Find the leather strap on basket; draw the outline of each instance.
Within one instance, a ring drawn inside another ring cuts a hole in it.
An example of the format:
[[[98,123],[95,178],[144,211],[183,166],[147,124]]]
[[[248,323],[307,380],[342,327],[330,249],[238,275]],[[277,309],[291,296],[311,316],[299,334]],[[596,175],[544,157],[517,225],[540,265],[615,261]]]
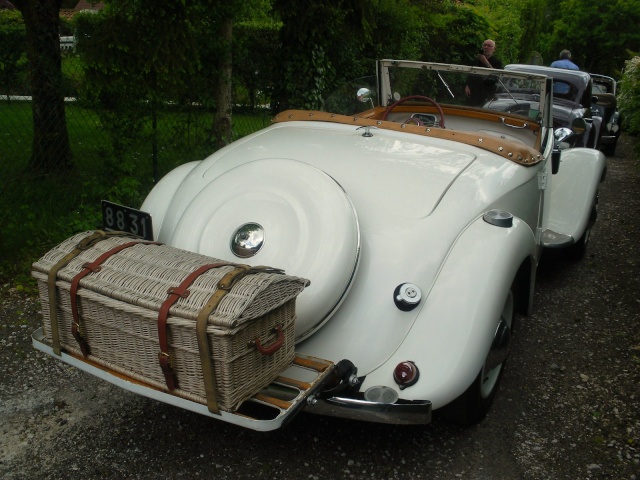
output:
[[[238,265],[235,269],[227,273],[217,284],[217,289],[211,296],[206,304],[201,310],[196,321],[196,331],[206,396],[208,410],[214,414],[220,414],[219,406],[217,400],[215,371],[207,334],[208,318],[215,311],[226,294],[231,290],[235,283],[248,274],[263,272],[276,273],[284,273],[283,270],[275,269],[263,266],[251,267],[244,265]]]
[[[126,232],[108,232],[97,230],[92,234],[87,236],[77,243],[75,248],[56,263],[49,271],[47,281],[50,325],[52,340],[52,347],[55,354],[61,356],[61,348],[57,310],[57,303],[56,285],[57,275],[60,270],[68,264],[71,260],[101,241],[114,236],[125,236]]]
[[[77,293],[79,288],[79,284],[82,279],[91,273],[97,273],[102,269],[101,265],[109,258],[123,250],[139,244],[158,244],[157,242],[141,241],[133,241],[116,246],[101,255],[94,261],[83,264],[83,270],[76,275],[71,282],[70,291],[70,297],[73,320],[72,325],[72,334],[78,343],[83,354],[86,358],[90,352],[89,346],[80,329],[81,325],[81,318],[78,310]]]
[[[179,298],[187,298],[190,294],[188,287],[201,275],[210,269],[217,268],[224,266],[235,265],[227,262],[219,262],[221,263],[207,264],[202,266],[191,273],[181,282],[179,286],[170,288],[167,292],[167,296],[160,309],[157,323],[158,327],[158,335],[160,350],[158,357],[160,366],[164,375],[166,384],[169,391],[173,391],[177,386],[177,380],[173,371],[172,360],[169,352],[169,348],[167,332],[167,322],[170,308],[177,302]]]
[[[207,403],[208,410],[212,413],[216,414],[220,413],[217,400],[215,372],[207,334],[208,319],[210,314],[215,310],[224,296],[228,293],[235,282],[248,273],[250,267],[244,265],[240,265],[228,273],[218,282],[216,290],[205,305],[200,311],[196,321],[196,331],[201,363]]]

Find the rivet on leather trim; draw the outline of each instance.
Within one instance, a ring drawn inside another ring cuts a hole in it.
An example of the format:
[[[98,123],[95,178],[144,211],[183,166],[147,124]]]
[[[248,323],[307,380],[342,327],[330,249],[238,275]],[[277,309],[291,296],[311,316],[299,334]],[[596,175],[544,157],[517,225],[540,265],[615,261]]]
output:
[[[513,157],[513,153],[511,152],[509,152],[508,155],[510,158]]]
[[[500,152],[502,152],[504,150],[503,147],[499,147],[498,150]]]

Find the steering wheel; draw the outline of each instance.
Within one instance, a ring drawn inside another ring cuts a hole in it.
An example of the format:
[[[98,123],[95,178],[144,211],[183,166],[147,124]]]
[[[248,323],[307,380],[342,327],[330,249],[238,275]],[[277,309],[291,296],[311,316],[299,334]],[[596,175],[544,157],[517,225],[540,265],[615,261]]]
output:
[[[417,95],[409,96],[400,99],[391,105],[387,107],[387,108],[381,120],[386,120],[391,111],[396,107],[401,104],[409,100],[418,99],[426,101],[432,104],[437,109],[440,116],[440,120],[439,124],[440,128],[445,128],[445,123],[443,110],[438,103],[429,97]]]

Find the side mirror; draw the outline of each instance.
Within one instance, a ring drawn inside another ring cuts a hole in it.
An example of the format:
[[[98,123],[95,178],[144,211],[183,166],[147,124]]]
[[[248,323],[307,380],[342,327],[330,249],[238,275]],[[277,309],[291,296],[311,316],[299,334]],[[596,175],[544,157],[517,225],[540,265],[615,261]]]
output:
[[[562,150],[570,147],[570,140],[577,135],[575,132],[568,128],[565,127],[554,130],[554,152]]]
[[[367,103],[367,102],[372,100],[371,95],[371,91],[368,89],[363,87],[358,90],[356,94],[357,96],[358,101],[362,103]]]
[[[375,107],[374,106],[373,96],[371,92],[368,88],[364,87],[363,87],[359,89],[358,90],[356,94],[358,102],[365,103],[371,103],[371,108]]]

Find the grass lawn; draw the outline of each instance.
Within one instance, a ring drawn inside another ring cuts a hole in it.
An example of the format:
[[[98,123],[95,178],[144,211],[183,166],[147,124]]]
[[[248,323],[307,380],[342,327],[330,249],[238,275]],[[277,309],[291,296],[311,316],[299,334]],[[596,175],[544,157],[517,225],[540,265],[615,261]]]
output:
[[[103,125],[104,119],[94,111],[71,102],[67,103],[66,114],[67,127],[74,165],[72,170],[40,176],[29,170],[29,158],[32,145],[32,115],[30,102],[0,101],[0,165],[4,179],[0,186],[0,259],[0,280],[28,284],[29,264],[54,245],[77,232],[98,227],[100,222],[100,202],[102,198],[138,207],[153,185],[153,132],[149,121],[143,122],[141,129],[120,145],[119,153],[115,153],[112,135]],[[212,114],[203,110],[184,110],[173,108],[159,113],[157,125],[157,168],[160,177],[182,163],[202,159],[214,152],[210,135]],[[268,115],[234,114],[234,138],[239,138],[268,125],[270,120]]]

